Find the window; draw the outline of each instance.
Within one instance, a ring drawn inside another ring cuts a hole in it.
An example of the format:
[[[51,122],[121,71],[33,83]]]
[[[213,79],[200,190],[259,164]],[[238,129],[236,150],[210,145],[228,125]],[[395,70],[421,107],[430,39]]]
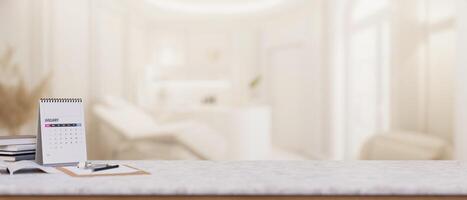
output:
[[[389,22],[387,5],[387,1],[383,0],[376,1],[351,1],[348,6],[350,19],[346,22],[346,27],[348,34],[345,43],[345,90],[345,120],[344,125],[346,133],[345,134],[346,158],[357,158],[361,147],[364,141],[370,136],[376,133],[388,129],[389,117],[388,111],[389,107],[389,72],[388,68],[389,60]]]

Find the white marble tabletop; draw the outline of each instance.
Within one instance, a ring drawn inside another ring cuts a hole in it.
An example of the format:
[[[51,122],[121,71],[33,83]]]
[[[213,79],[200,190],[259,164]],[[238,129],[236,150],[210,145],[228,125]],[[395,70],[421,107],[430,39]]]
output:
[[[216,161],[118,161],[118,163],[132,165],[147,171],[152,175],[80,178],[72,177],[61,173],[51,174],[36,174],[0,175],[0,195],[467,195],[467,162],[453,161]]]

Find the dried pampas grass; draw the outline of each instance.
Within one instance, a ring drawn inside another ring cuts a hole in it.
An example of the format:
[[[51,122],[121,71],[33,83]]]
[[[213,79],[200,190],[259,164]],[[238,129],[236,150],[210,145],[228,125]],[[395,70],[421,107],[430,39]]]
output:
[[[35,86],[29,89],[24,78],[20,72],[19,66],[13,62],[14,51],[12,47],[8,47],[4,54],[0,58],[0,127],[6,128],[9,132],[10,135],[17,135],[20,128],[36,114],[37,103],[41,96],[46,92],[50,78],[50,74],[43,79]]]

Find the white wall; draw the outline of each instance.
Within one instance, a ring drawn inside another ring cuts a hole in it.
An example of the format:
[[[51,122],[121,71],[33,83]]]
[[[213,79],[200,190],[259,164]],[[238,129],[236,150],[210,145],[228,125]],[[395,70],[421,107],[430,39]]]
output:
[[[345,158],[346,141],[342,138],[345,138],[345,94],[344,88],[345,74],[341,72],[345,70],[344,48],[343,44],[346,33],[345,32],[345,23],[344,19],[346,18],[346,0],[332,0],[327,3],[326,15],[328,19],[328,25],[327,29],[328,35],[328,43],[329,47],[327,51],[328,52],[329,72],[329,101],[328,101],[330,109],[329,114],[329,130],[330,158],[339,160]]]
[[[326,61],[326,54],[323,17],[326,7],[324,1],[307,1],[294,10],[288,10],[281,14],[271,16],[261,25],[260,56],[260,63],[265,77],[266,85],[264,93],[265,101],[271,105],[272,113],[272,140],[273,144],[283,147],[294,152],[317,159],[331,158],[332,146],[330,142],[329,126],[330,122],[328,112],[330,111],[328,105],[329,73]]]
[[[31,69],[35,69],[31,66],[31,48],[32,44],[31,39],[32,35],[31,33],[32,29],[31,22],[30,22],[33,18],[35,13],[31,12],[33,2],[28,0],[6,0],[0,2],[0,24],[2,24],[2,28],[0,30],[0,52],[2,56],[7,46],[13,47],[15,51],[15,56],[14,61],[21,67],[23,72]]]
[[[456,1],[458,16],[458,34],[459,36],[457,44],[457,63],[455,71],[456,73],[455,79],[456,78],[455,86],[456,97],[454,107],[455,105],[455,133],[454,137],[455,151],[455,158],[461,160],[467,160],[467,102],[467,88],[466,84],[467,76],[467,56],[465,56],[465,52],[467,52],[467,12],[464,11],[467,9],[467,1],[459,0]]]
[[[391,72],[392,80],[392,120],[391,128],[397,130],[407,130],[420,132],[438,136],[451,142],[453,131],[453,104],[454,86],[455,44],[456,38],[454,1],[400,1],[392,1],[393,31],[393,44]],[[440,14],[447,17],[441,19]]]
[[[93,66],[92,77],[93,87],[91,88],[93,96],[97,99],[101,99],[107,95],[119,97],[125,97],[125,93],[124,87],[126,83],[124,81],[126,56],[125,56],[126,29],[127,25],[125,20],[127,9],[126,11],[124,3],[112,1],[93,1],[93,17],[92,38]]]
[[[148,53],[149,46],[147,41],[149,41],[148,37],[147,20],[143,16],[139,15],[135,9],[130,10],[128,30],[128,43],[126,52],[127,54],[127,61],[126,63],[129,69],[127,71],[128,76],[126,78],[127,84],[125,88],[127,96],[129,101],[136,103],[141,92],[142,84],[144,84],[145,76],[145,66],[150,63]]]
[[[392,108],[391,129],[397,129],[417,131],[422,129],[421,120],[425,118],[426,113],[424,113],[425,107],[424,88],[424,71],[422,70],[425,63],[421,63],[424,55],[420,46],[421,39],[420,35],[423,35],[423,29],[419,24],[417,16],[421,15],[414,11],[417,7],[417,1],[400,1],[396,4],[393,4],[392,12],[398,14],[392,16],[393,23],[392,36],[392,47],[391,84],[392,88],[391,103]]]
[[[84,101],[88,101],[90,84],[90,80],[89,76],[91,67],[89,48],[90,50],[90,1],[69,1],[53,0],[48,3],[49,9],[47,19],[49,22],[48,27],[49,31],[46,36],[49,43],[47,46],[48,52],[47,58],[49,67],[52,68],[54,74],[53,78],[53,91],[52,96],[59,97],[82,97]]]

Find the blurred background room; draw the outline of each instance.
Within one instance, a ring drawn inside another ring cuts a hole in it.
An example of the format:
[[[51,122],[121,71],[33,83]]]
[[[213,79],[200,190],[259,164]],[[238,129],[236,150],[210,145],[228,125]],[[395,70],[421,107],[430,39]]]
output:
[[[294,160],[415,159],[467,159],[467,57],[461,52],[467,52],[467,1],[461,0],[139,0],[0,0],[0,135],[37,134],[37,103],[39,97],[82,97],[85,103],[88,152],[91,159],[171,159],[246,160]]]

